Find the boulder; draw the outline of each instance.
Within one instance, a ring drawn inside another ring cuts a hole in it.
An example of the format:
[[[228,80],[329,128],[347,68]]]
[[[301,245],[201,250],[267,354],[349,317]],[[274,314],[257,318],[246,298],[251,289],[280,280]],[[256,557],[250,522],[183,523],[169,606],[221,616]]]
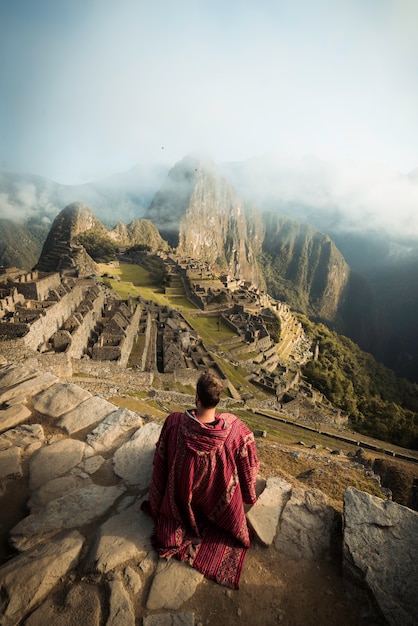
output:
[[[306,490],[299,488],[293,488],[290,500],[286,504],[281,517],[279,529],[275,542],[276,549],[296,559],[330,558],[331,548],[341,527],[341,515],[330,505],[326,496],[319,490]]]
[[[383,500],[350,487],[344,493],[344,504],[343,568],[346,577],[368,593],[383,618],[391,625],[413,626],[417,623],[418,609],[418,562],[416,556],[418,552],[418,513],[391,501]]]
[[[135,485],[140,489],[146,489],[150,483],[152,472],[155,449],[162,427],[156,423],[150,422],[135,432],[129,441],[123,445],[115,452],[114,459],[114,470],[117,475],[125,479],[128,484]]]
[[[36,395],[33,399],[33,406],[36,411],[50,417],[57,418],[74,409],[82,402],[92,396],[89,392],[72,383],[60,383],[52,386]]]
[[[84,539],[80,533],[75,531],[56,541],[50,541],[10,560],[0,568],[0,625],[5,626],[16,626],[22,623],[22,619],[29,614],[34,606],[42,602],[63,576],[76,565],[83,543]]]

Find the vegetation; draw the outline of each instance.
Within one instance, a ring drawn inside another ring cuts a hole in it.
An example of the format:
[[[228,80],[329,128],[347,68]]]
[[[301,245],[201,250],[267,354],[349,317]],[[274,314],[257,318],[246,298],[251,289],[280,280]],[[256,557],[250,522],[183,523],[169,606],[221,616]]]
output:
[[[329,330],[322,324],[316,325],[304,316],[302,322],[309,335],[319,343],[319,359],[306,364],[303,369],[303,373],[311,384],[337,406],[347,412],[356,430],[379,439],[412,449],[418,449],[418,386],[404,379],[397,378],[394,373],[375,361],[371,355],[362,351],[357,345],[347,338]]]
[[[114,259],[117,248],[114,243],[103,230],[102,228],[94,228],[78,235],[77,240],[81,245],[83,245],[89,255],[97,262],[105,262]]]

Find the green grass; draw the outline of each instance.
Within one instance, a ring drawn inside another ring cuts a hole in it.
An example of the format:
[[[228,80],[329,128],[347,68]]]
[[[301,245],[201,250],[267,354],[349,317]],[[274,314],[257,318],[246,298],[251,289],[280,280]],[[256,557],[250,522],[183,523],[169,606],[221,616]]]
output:
[[[194,316],[185,314],[184,317],[197,332],[201,337],[207,347],[217,347],[224,341],[237,336],[235,332],[233,331],[221,321],[218,331],[218,317],[214,317]]]
[[[120,280],[109,278],[105,279],[118,296],[125,300],[130,296],[135,297],[141,297],[147,300],[153,301],[159,305],[181,310],[195,310],[197,307],[183,296],[179,295],[166,295],[162,286],[160,278],[156,278],[151,271],[142,266],[131,264],[121,264],[117,267],[110,267],[105,264],[100,264],[100,269],[103,275],[105,272],[111,276],[118,276]]]

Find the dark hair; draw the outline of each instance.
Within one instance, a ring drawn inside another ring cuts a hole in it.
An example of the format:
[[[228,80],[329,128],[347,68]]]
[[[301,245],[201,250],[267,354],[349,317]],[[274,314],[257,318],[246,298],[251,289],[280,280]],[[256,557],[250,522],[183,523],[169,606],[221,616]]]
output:
[[[201,375],[197,383],[196,390],[203,408],[215,408],[219,402],[223,389],[223,382],[216,376],[210,373],[206,373]]]

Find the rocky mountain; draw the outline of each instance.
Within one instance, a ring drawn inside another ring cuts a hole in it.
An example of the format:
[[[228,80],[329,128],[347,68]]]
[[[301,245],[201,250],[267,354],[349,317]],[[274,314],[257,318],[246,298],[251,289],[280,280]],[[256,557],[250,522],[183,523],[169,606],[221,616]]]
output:
[[[105,235],[106,230],[84,203],[77,202],[67,206],[55,219],[52,225],[44,244],[36,267],[41,271],[78,271],[82,276],[96,272],[95,263],[78,241],[78,237],[93,230]]]
[[[76,201],[83,202],[92,209],[99,220],[109,228],[113,227],[117,220],[127,223],[142,216],[169,169],[164,166],[136,166],[127,171],[99,181],[78,185],[64,185],[40,176],[0,172],[0,216],[2,223],[0,230],[0,265],[8,266],[13,265],[30,270],[37,262],[44,242],[54,219],[63,208]]]
[[[245,203],[228,181],[221,176],[214,163],[197,157],[188,157],[175,165],[147,210],[146,215],[177,250],[180,254],[205,260],[212,264],[216,264],[234,276],[250,280],[277,298],[286,301],[294,308],[323,321],[348,334],[364,348],[369,349],[376,344],[377,338],[375,308],[373,296],[366,282],[354,274],[331,239],[313,227],[290,219],[273,211],[262,212],[253,205]],[[355,316],[351,316],[352,301],[356,303]]]
[[[137,219],[126,225],[122,222],[118,222],[113,229],[109,230],[107,234],[117,245],[130,247],[133,246],[144,246],[152,250],[168,250],[168,244],[161,236],[157,228],[148,219]]]

